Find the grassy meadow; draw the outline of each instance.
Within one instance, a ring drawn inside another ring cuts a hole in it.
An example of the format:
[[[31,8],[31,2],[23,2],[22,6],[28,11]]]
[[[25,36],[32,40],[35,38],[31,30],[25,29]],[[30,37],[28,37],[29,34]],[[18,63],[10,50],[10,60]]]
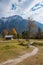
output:
[[[27,41],[23,39],[17,40],[19,39],[11,40],[4,40],[0,39],[0,63],[10,59],[14,59],[19,56],[26,53],[27,52],[31,52],[33,49],[29,47],[28,49],[27,46],[19,45],[23,43],[24,45],[27,44]]]
[[[21,55],[26,54],[24,53],[30,52],[34,49],[29,47],[27,49],[26,43],[27,45],[28,41],[24,39],[20,39],[8,40],[4,40],[0,39],[0,63],[10,59],[14,59]],[[35,42],[31,45],[33,45],[39,48],[39,49],[38,53],[34,56],[30,57],[26,59],[22,62],[16,65],[43,65],[43,39],[41,40],[36,40],[38,39],[34,40],[36,39],[30,39],[31,42]],[[23,44],[23,45],[22,46],[22,44]]]
[[[22,62],[16,65],[43,65],[43,40],[33,40],[35,41],[33,45],[38,47],[39,49],[39,53],[38,51],[37,55],[33,56],[28,58]]]

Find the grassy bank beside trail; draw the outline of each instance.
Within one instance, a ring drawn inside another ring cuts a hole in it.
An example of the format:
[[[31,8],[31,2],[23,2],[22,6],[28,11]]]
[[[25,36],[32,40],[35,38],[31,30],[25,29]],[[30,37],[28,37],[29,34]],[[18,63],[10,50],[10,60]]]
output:
[[[30,52],[34,49],[29,47],[27,49],[27,46],[20,45],[20,43],[27,44],[27,41],[23,39],[20,40],[16,39],[14,40],[10,40],[0,41],[0,63],[10,59],[14,59],[19,56],[28,52]]]
[[[43,40],[41,41],[42,40],[39,40],[35,41],[35,43],[33,45],[38,47],[39,49],[39,50],[38,54],[32,57],[27,58],[27,59],[22,62],[16,65],[43,65]]]

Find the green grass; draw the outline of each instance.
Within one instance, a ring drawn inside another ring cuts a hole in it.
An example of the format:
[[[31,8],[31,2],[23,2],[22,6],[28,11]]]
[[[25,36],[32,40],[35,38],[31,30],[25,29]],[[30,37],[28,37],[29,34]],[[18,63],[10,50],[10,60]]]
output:
[[[16,40],[6,40],[8,41],[5,40],[1,42],[0,43],[0,62],[1,62],[5,61],[9,59],[13,59],[19,56],[20,55],[21,55],[27,52],[31,52],[32,50],[33,49],[29,47],[28,49],[27,46],[18,45],[22,42],[26,44],[27,44],[27,41],[22,39],[20,40],[14,39]]]
[[[39,45],[42,44],[43,44],[43,42],[40,40],[35,41],[34,39],[34,41],[37,43],[33,44],[39,48],[39,52],[37,53],[38,54],[32,57],[27,58],[27,59],[22,62],[16,65],[43,65],[43,45]]]

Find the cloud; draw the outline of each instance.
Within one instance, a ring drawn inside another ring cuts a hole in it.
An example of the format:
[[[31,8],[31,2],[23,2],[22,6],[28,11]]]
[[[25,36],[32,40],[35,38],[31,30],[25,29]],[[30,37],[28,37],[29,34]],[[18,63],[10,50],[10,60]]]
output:
[[[41,8],[40,4],[39,3],[37,4],[33,7],[32,8],[31,10],[33,11],[37,10]]]
[[[16,4],[12,4],[12,6],[11,10],[16,10]]]
[[[18,0],[18,2],[21,2],[23,0]]]
[[[0,17],[4,16],[6,10],[7,10],[9,2],[11,1],[9,0],[1,0],[0,5]]]
[[[43,2],[41,3],[34,4],[36,5],[32,7],[31,10],[34,11],[40,9],[42,6],[43,8]]]
[[[43,0],[0,0],[0,17],[6,17],[14,15],[19,15],[26,19],[28,19],[28,17],[33,17],[34,20],[38,21],[42,21],[41,23],[43,23],[43,5]]]
[[[1,0],[0,5],[0,15],[1,13],[0,17],[5,16],[7,16],[16,15],[14,14],[19,15],[25,14],[23,13],[25,9],[29,6],[29,2],[30,4],[32,0]]]
[[[29,18],[27,17],[32,17],[33,19],[34,20],[35,20],[43,24],[43,4],[42,0],[41,1],[39,0],[34,0],[31,4],[26,10],[25,8],[24,14],[26,14],[22,16],[27,19]]]

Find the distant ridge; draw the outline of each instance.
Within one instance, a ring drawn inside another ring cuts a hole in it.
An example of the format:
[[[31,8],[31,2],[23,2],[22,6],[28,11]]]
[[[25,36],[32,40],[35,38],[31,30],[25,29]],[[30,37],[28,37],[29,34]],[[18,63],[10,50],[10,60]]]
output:
[[[20,16],[18,15],[14,15],[16,16],[5,17],[7,18],[4,17],[0,18],[0,34],[4,28],[5,29],[10,30],[11,28],[15,28],[16,29],[18,33],[20,33],[28,29],[28,20],[24,19]],[[43,31],[43,24],[39,23],[35,21],[35,24],[38,26],[36,27],[40,27]]]

